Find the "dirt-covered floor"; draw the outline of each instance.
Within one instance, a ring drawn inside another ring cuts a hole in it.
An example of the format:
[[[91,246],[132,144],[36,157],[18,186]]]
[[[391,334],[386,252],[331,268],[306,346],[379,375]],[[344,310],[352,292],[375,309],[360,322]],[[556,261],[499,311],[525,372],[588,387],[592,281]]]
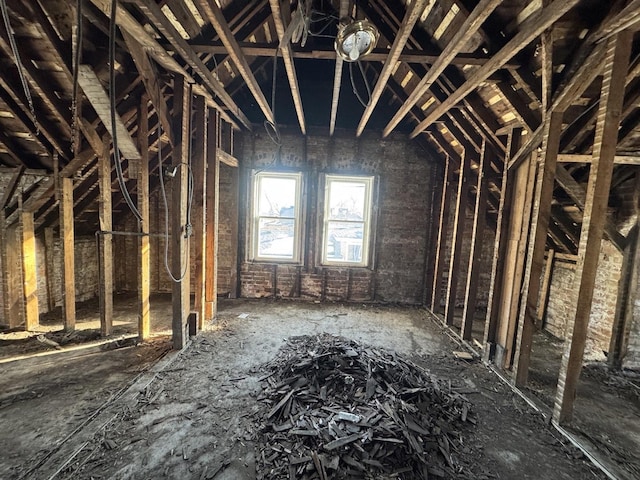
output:
[[[536,412],[480,362],[460,360],[452,353],[461,349],[424,310],[411,308],[237,300],[221,302],[218,321],[209,330],[198,335],[184,352],[167,352],[167,342],[156,342],[99,353],[65,353],[0,364],[0,479],[76,478],[108,478],[255,479],[254,450],[256,414],[262,407],[257,398],[261,390],[262,365],[273,358],[288,337],[326,332],[401,353],[448,382],[471,401],[478,423],[464,439],[473,450],[477,462],[495,478],[568,479],[604,478],[602,474]],[[155,301],[155,317],[171,315],[167,297]]]

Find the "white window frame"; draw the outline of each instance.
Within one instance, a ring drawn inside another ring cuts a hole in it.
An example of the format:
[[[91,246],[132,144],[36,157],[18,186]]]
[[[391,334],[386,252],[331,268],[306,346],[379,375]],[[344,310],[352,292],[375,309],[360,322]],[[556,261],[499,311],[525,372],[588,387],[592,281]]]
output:
[[[303,190],[303,176],[302,172],[285,172],[263,171],[254,171],[252,175],[252,222],[250,232],[250,259],[253,261],[273,263],[300,263],[301,259],[303,212],[302,204],[303,198],[302,194]],[[260,190],[262,185],[261,180],[265,178],[271,178],[292,179],[296,181],[294,212],[293,217],[276,217],[261,215],[259,213]],[[275,255],[259,255],[260,220],[265,218],[280,218],[293,219],[294,223],[293,258],[285,258]]]
[[[370,266],[370,257],[372,238],[372,227],[374,219],[373,204],[373,200],[375,180],[374,176],[343,175],[335,174],[326,174],[324,177],[324,204],[322,238],[322,253],[321,262],[323,266],[337,266],[366,267]],[[333,220],[330,219],[330,195],[332,183],[362,183],[365,187],[365,192],[364,215],[363,221]],[[360,262],[340,260],[333,260],[327,257],[328,251],[328,235],[330,222],[337,223],[346,223],[363,224],[362,253]]]

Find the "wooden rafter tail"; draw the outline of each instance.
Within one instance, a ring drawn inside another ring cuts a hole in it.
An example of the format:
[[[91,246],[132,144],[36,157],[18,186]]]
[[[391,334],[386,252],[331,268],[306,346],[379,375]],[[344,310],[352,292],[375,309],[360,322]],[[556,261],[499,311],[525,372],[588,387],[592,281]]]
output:
[[[411,109],[427,91],[440,74],[452,63],[456,56],[478,30],[486,19],[503,0],[482,0],[474,9],[454,36],[449,42],[435,62],[413,91],[407,100],[397,112],[385,128],[383,132],[384,137],[388,136]]]
[[[268,121],[275,123],[275,118],[269,105],[261,89],[257,80],[253,74],[248,62],[233,34],[229,25],[226,20],[220,7],[214,2],[210,2],[206,0],[199,0],[199,6],[207,15],[227,50],[227,52],[245,81],[254,98]]]
[[[334,134],[338,107],[341,83],[344,60],[336,54],[335,59],[336,59],[332,97],[329,132],[331,136]],[[341,19],[347,15],[350,2],[349,0],[340,0],[339,17]]]
[[[279,0],[269,0],[273,16],[274,22],[280,43],[280,49],[284,63],[298,120],[302,133],[306,135],[306,124],[296,71],[290,43],[283,40],[285,35],[285,25],[282,16],[283,12],[281,8]]]
[[[530,43],[576,4],[580,0],[556,0],[533,18],[528,19],[522,24],[521,29],[511,40],[486,63],[470,76],[468,80],[431,113],[413,131],[409,137],[414,138],[428,126],[456,105],[510,59]]]
[[[371,95],[371,99],[364,112],[357,128],[356,136],[360,136],[363,132],[366,125],[382,94],[384,91],[388,80],[396,67],[397,61],[405,46],[415,24],[423,12],[425,7],[429,0],[415,0],[407,11],[395,38],[381,72]]]

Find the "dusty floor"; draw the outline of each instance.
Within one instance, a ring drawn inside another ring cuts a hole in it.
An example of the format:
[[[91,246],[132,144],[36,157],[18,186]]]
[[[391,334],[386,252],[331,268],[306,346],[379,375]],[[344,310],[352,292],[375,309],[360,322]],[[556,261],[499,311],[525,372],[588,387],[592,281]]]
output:
[[[218,321],[211,330],[200,334],[184,352],[167,354],[155,376],[150,374],[120,398],[113,395],[137,379],[138,373],[163,354],[167,344],[158,343],[72,358],[52,356],[1,364],[0,397],[0,451],[0,478],[112,478],[255,479],[255,463],[253,457],[254,412],[260,408],[256,398],[260,390],[261,364],[271,359],[288,336],[327,332],[405,353],[467,395],[480,420],[468,443],[482,446],[477,459],[499,478],[572,479],[604,478],[539,415],[480,363],[457,360],[451,352],[460,349],[422,309],[330,304],[321,305],[245,300],[222,302]],[[57,444],[75,430],[61,448]],[[90,421],[86,420],[99,407],[99,413]]]

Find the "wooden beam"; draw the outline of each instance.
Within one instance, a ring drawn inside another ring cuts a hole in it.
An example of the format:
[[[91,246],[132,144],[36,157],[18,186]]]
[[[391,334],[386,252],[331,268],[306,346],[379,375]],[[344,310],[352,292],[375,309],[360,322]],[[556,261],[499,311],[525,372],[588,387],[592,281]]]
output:
[[[519,386],[525,385],[527,381],[533,335],[535,329],[536,311],[540,288],[540,281],[544,265],[544,256],[553,195],[555,173],[563,115],[564,111],[552,111],[545,123],[545,131],[543,145],[543,154],[539,163],[532,218],[531,219],[524,278],[522,289],[522,304],[518,317],[518,331],[514,369],[515,383]]]
[[[621,111],[624,97],[625,83],[633,36],[632,32],[626,31],[608,39],[605,71],[603,80],[599,114],[597,124],[584,213],[574,285],[575,293],[574,297],[577,301],[574,320],[569,322],[568,343],[562,359],[554,408],[553,419],[560,424],[571,421],[579,376],[581,371],[596,277],[600,248],[608,206],[606,200],[609,195]]]
[[[45,247],[46,282],[47,286],[47,303],[48,311],[52,311],[55,307],[55,287],[57,283],[54,277],[55,265],[54,242],[54,230],[51,226],[44,229]]]
[[[590,164],[592,160],[592,155],[586,154],[558,154],[558,163],[585,163]],[[619,165],[640,165],[640,156],[630,155],[614,155],[614,164]]]
[[[186,326],[190,303],[190,273],[188,253],[187,211],[188,195],[188,175],[190,132],[190,107],[191,89],[183,77],[178,76],[174,77],[174,104],[173,108],[175,145],[172,154],[172,165],[177,168],[177,173],[172,182],[171,260],[171,268],[174,279],[172,286],[172,327],[173,345],[175,349],[183,349],[186,345],[187,339]]]
[[[488,183],[487,176],[489,172],[490,160],[485,157],[489,154],[486,151],[486,142],[483,141],[480,154],[478,169],[478,176],[476,186],[476,194],[473,223],[471,234],[471,240],[465,290],[465,296],[461,328],[461,334],[464,340],[471,340],[473,325],[476,313],[478,284],[481,273],[481,259],[483,248],[485,232],[487,199],[488,192],[487,189]]]
[[[462,254],[462,245],[464,234],[466,212],[466,208],[468,200],[468,183],[470,160],[471,153],[466,151],[462,154],[459,174],[452,235],[451,244],[451,249],[445,305],[445,321],[447,325],[453,325],[457,294],[457,287]]]
[[[218,161],[228,166],[236,168],[239,167],[239,162],[237,158],[230,154],[224,151],[219,148],[216,148],[215,154]]]
[[[522,128],[513,128],[509,134],[507,144],[507,153],[503,166],[501,187],[497,218],[489,288],[483,340],[484,349],[483,356],[485,361],[491,361],[494,356],[497,337],[497,330],[501,297],[500,293],[503,289],[504,272],[507,255],[509,220],[512,214],[511,206],[514,193],[514,184],[511,180],[507,166],[510,156],[516,153],[520,145],[522,132]]]
[[[221,9],[216,3],[208,0],[199,0],[199,5],[204,12],[215,29],[227,50],[227,53],[236,66],[259,107],[269,122],[275,123],[275,117],[263,93],[257,80],[253,74],[250,66],[246,58],[234,36],[228,23],[227,22]]]
[[[208,322],[214,320],[217,314],[217,289],[218,243],[219,209],[219,182],[220,158],[217,154],[218,150],[218,144],[219,118],[216,112],[210,110],[207,125],[207,151],[206,184],[205,231],[206,242],[205,257],[205,314],[204,319]]]
[[[149,338],[151,327],[150,285],[151,281],[150,268],[151,263],[150,222],[149,189],[149,121],[148,117],[149,111],[147,98],[143,96],[139,109],[137,139],[141,157],[139,164],[137,183],[137,207],[141,217],[139,224],[141,235],[138,239],[138,335],[140,340],[144,341]],[[168,129],[167,133],[172,132]]]
[[[5,187],[4,192],[0,201],[0,209],[4,209],[8,206],[20,183],[20,181],[26,170],[26,166],[22,165],[17,167],[16,167],[9,181]]]
[[[141,77],[147,93],[158,115],[164,134],[168,135],[169,141],[173,146],[173,140],[169,108],[165,100],[160,82],[155,70],[146,52],[134,37],[126,30],[122,30],[123,37],[138,71]]]
[[[291,12],[282,12],[279,0],[269,0],[273,16],[273,19],[280,44],[279,48],[282,54],[286,72],[298,120],[302,133],[306,135],[306,125],[303,107],[299,89],[297,76],[294,61],[291,50],[291,46],[288,40],[284,38],[286,27],[283,18],[283,14],[288,14]]]
[[[414,0],[408,8],[403,20],[397,32],[387,58],[385,61],[372,93],[370,100],[364,111],[356,131],[356,137],[361,135],[386,86],[388,80],[397,66],[397,61],[405,46],[415,24],[422,14],[426,5],[431,0]]]
[[[110,148],[106,143],[103,152],[98,158],[99,205],[99,224],[101,232],[98,239],[99,247],[99,284],[101,335],[108,336],[112,334],[113,314],[113,241],[111,232],[113,228],[112,217],[112,186],[111,175]]]
[[[438,231],[435,251],[434,270],[434,278],[430,300],[430,310],[435,313],[439,310],[442,296],[442,286],[444,266],[445,261],[444,254],[449,215],[449,210],[451,203],[452,193],[451,176],[452,166],[450,156],[446,156],[439,218],[438,223]]]
[[[427,73],[415,87],[409,97],[395,114],[392,119],[383,130],[383,137],[388,136],[411,109],[429,89],[435,81],[453,61],[458,53],[466,46],[469,40],[475,35],[489,15],[494,11],[496,7],[502,3],[502,0],[481,0],[465,20],[464,24],[460,28],[449,41],[439,56],[431,66]]]
[[[5,320],[10,328],[15,328],[19,326],[24,318],[23,303],[23,289],[21,259],[21,243],[18,237],[18,229],[17,225],[8,225],[4,216],[4,211],[0,209],[0,219],[2,222],[0,232],[0,245],[2,248],[2,267],[4,316]]]
[[[74,208],[73,193],[74,187],[72,178],[62,177],[60,180],[61,187],[60,216],[60,233],[62,260],[62,274],[63,282],[62,291],[64,328],[68,331],[74,331],[76,322],[76,302],[75,271],[75,258]]]
[[[577,183],[570,173],[562,165],[556,165],[556,181],[576,204],[580,210],[584,211],[586,202],[586,193],[583,186]],[[625,237],[620,233],[612,219],[607,216],[604,226],[604,232],[609,240],[618,250],[622,252],[625,246]]]
[[[409,137],[414,138],[433,122],[439,118],[462,100],[492,74],[501,67],[511,58],[530,43],[576,4],[580,0],[556,0],[537,15],[527,18],[516,35],[499,51],[490,60],[469,76],[468,80],[431,113],[413,131]]]
[[[420,49],[416,48],[405,48],[401,53],[398,60],[405,63],[426,64],[433,64],[440,58],[440,52],[433,48]],[[336,61],[339,57],[334,48],[316,46],[312,49],[304,48],[291,45],[292,58],[329,60]],[[244,55],[250,57],[273,57],[278,49],[278,45],[269,43],[238,42]],[[459,53],[451,60],[450,65],[464,66],[468,65],[479,66],[490,60],[489,56],[472,53]],[[221,42],[201,43],[190,42],[191,47],[198,53],[217,54],[227,54],[227,49]],[[360,62],[384,62],[388,56],[388,48],[375,48],[372,52],[361,58]],[[503,66],[505,68],[521,68],[521,63],[513,59]]]
[[[638,31],[638,25],[640,22],[640,0],[632,0],[618,13],[610,18],[605,25],[604,24],[594,36],[596,41],[600,42],[609,38],[625,30],[634,31]]]
[[[330,136],[333,136],[335,130],[335,126],[337,115],[338,106],[344,60],[336,54],[335,57],[335,64],[334,81],[332,95],[332,100],[330,118],[330,127],[329,125]],[[340,0],[339,15],[339,19],[346,18],[351,0]]]
[[[194,287],[195,295],[194,309],[197,313],[199,326],[204,325],[205,307],[206,276],[210,273],[206,271],[206,240],[205,236],[206,206],[207,194],[206,190],[207,168],[207,149],[208,143],[207,136],[208,132],[207,123],[208,110],[202,97],[196,96],[194,100],[193,117],[194,121],[191,158],[194,181],[193,190],[193,205],[192,209],[193,237],[192,241],[193,251],[193,263],[195,267],[195,283]]]
[[[547,257],[542,284],[536,315],[538,325],[542,326],[545,319],[548,301],[551,282],[551,276],[554,266],[555,251],[550,248],[546,256]]]
[[[78,82],[89,101],[100,118],[104,126],[113,138],[113,127],[111,119],[111,103],[109,97],[102,86],[98,78],[89,65],[79,65]],[[121,117],[116,112],[115,121],[115,128],[118,139],[118,147],[126,159],[140,159],[140,154]]]
[[[38,286],[36,243],[34,224],[34,217],[32,212],[25,212],[23,211],[21,215],[22,241],[23,294],[23,300],[25,308],[25,330],[30,331],[38,330],[39,322]]]

